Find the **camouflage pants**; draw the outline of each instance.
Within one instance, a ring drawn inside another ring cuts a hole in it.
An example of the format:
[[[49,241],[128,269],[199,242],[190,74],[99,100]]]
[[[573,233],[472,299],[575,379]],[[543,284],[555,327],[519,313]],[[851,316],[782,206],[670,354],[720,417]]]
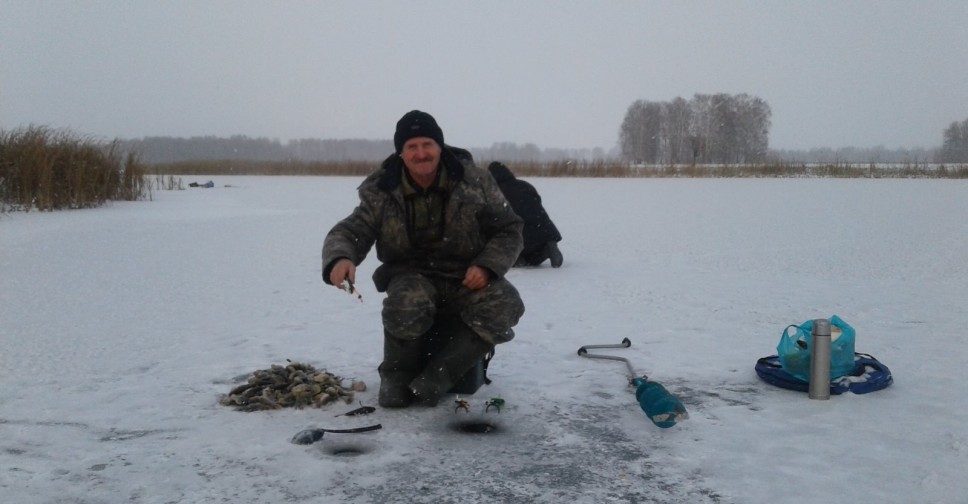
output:
[[[411,340],[419,339],[430,330],[440,316],[447,315],[458,318],[485,341],[494,345],[510,341],[514,336],[513,327],[524,313],[524,305],[516,288],[504,278],[492,280],[487,287],[472,291],[462,285],[460,280],[428,277],[418,273],[403,273],[393,277],[389,283],[383,304],[382,317],[385,331],[396,338]]]

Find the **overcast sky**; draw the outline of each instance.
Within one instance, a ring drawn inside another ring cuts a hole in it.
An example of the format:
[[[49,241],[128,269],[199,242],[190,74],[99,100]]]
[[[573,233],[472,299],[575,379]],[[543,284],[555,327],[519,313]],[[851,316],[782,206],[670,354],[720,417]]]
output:
[[[636,100],[666,101],[699,93],[746,93],[767,100],[773,112],[770,147],[785,149],[820,147],[933,147],[942,144],[942,131],[952,122],[968,119],[968,0],[688,1],[449,0],[445,1],[88,1],[0,0],[0,129],[39,124],[110,138],[153,136],[243,135],[274,138],[349,138],[390,139],[398,117],[415,108],[435,115],[449,144],[485,148],[496,142],[535,143],[540,147],[583,148],[615,146],[626,109]]]

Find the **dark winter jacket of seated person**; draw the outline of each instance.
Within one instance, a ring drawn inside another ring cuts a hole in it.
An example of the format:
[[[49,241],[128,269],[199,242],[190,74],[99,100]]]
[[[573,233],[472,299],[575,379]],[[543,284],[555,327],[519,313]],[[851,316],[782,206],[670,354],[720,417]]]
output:
[[[350,215],[335,225],[323,243],[323,279],[330,284],[329,272],[337,258],[348,258],[356,265],[362,262],[374,244],[380,265],[372,276],[378,292],[384,292],[390,280],[399,272],[412,271],[432,276],[463,280],[468,267],[476,265],[485,269],[491,278],[502,278],[514,263],[522,248],[522,221],[506,203],[504,195],[486,172],[472,164],[462,164],[445,145],[441,150],[439,164],[430,186],[423,188],[413,179],[399,155],[390,155],[375,172],[369,175],[358,188],[360,202]]]
[[[557,245],[563,237],[543,206],[541,197],[535,187],[526,181],[517,178],[507,166],[499,162],[491,162],[488,169],[516,214],[524,220],[523,233],[523,249],[515,265],[519,266],[528,265],[535,266],[550,258],[553,267],[559,267],[562,261],[562,257]]]

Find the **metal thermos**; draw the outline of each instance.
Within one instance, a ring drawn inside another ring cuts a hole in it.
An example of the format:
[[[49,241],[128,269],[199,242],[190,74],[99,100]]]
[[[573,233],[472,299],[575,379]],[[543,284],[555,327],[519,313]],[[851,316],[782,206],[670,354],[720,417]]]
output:
[[[830,399],[831,336],[831,327],[828,319],[814,319],[812,326],[810,353],[810,366],[808,395],[810,399],[826,400]]]

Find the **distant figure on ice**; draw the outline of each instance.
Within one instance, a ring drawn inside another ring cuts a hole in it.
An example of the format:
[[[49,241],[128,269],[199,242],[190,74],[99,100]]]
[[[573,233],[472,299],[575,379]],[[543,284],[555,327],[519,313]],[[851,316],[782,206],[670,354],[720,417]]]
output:
[[[513,328],[526,309],[516,288],[504,277],[522,250],[522,220],[510,208],[492,176],[469,160],[462,160],[444,142],[443,132],[430,114],[415,110],[404,115],[397,123],[394,138],[395,151],[358,187],[359,203],[349,216],[338,222],[325,237],[322,250],[322,275],[325,283],[337,286],[355,282],[356,269],[374,245],[380,265],[372,275],[377,291],[386,293],[382,309],[384,358],[378,369],[381,382],[378,401],[382,407],[405,407],[414,403],[432,407],[468,373],[483,363],[496,346],[514,338]]]
[[[487,167],[516,214],[524,220],[523,236],[524,248],[514,266],[536,266],[549,259],[551,266],[557,268],[563,264],[563,257],[557,244],[563,237],[543,207],[540,195],[530,183],[516,178],[507,165],[494,161]]]

